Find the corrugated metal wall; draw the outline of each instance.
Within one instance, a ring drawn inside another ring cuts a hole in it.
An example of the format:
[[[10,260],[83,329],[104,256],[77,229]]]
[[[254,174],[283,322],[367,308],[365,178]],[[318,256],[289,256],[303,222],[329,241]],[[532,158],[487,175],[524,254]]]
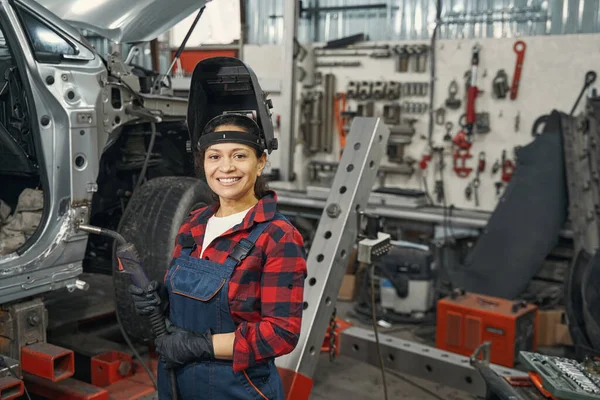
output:
[[[600,32],[600,0],[442,0],[442,16],[439,34],[441,38],[506,37],[552,34],[591,33]],[[436,0],[303,0],[304,8],[321,8],[316,20],[312,12],[303,12],[300,19],[298,37],[300,42],[327,41],[358,33],[366,33],[371,40],[427,39],[432,34],[436,16]],[[291,0],[247,0],[247,43],[256,44],[280,44],[283,33],[283,4]],[[342,7],[352,8],[347,10],[335,9]]]

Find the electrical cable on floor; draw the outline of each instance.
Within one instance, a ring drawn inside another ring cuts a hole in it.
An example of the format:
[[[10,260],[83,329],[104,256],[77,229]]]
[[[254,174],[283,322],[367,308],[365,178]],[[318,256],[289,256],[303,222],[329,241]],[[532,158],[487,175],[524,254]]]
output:
[[[5,368],[6,368],[13,377],[18,380],[22,380],[12,369],[14,367],[8,365],[5,360],[3,356],[0,356],[0,367]],[[25,384],[24,379],[23,381],[23,386],[25,394],[28,400],[32,400],[26,387]]]
[[[434,392],[421,385],[410,379],[392,370],[388,370],[388,373],[415,387],[419,389],[433,397],[440,400],[447,400]]]
[[[129,347],[133,353],[135,358],[138,360],[150,378],[155,388],[158,389],[158,386],[153,374],[150,369],[146,364],[133,345],[131,341],[124,328],[120,318],[118,310],[115,310],[115,313],[120,330],[123,337]],[[145,160],[137,182],[133,192],[134,194],[140,186],[144,179],[151,154],[155,142],[156,132],[156,124],[153,122],[150,123],[152,133]],[[113,272],[114,274],[114,267]]]
[[[158,390],[158,386],[155,378],[151,371],[133,345],[124,328],[122,324],[121,320],[119,316],[118,310],[115,310],[115,313],[120,330],[123,337],[133,353],[135,358],[138,360],[150,378],[156,390]]]
[[[377,322],[376,314],[375,295],[374,279],[375,271],[374,273],[375,265],[372,263],[370,267],[371,273],[370,272],[371,288],[372,317],[373,326],[376,342],[378,355],[382,377],[383,388],[384,392],[384,399],[388,400],[387,385],[386,380],[385,369],[383,360],[381,352],[381,346],[379,340]]]

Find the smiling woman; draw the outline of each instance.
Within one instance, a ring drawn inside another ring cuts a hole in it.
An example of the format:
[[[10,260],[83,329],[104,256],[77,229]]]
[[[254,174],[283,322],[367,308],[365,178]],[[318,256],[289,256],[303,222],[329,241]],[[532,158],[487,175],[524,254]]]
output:
[[[216,144],[208,145],[211,141],[201,140],[195,162],[199,178],[204,176],[215,197],[220,202],[219,217],[226,216],[249,208],[267,194],[267,184],[265,179],[261,176],[266,164],[267,155],[254,140],[244,140],[238,137],[237,142],[227,142],[225,136],[229,133],[237,136],[236,131],[241,135],[259,135],[257,124],[248,117],[238,114],[225,114],[215,118],[208,123],[204,130],[204,137],[214,133],[213,139]]]
[[[262,173],[266,163],[267,153],[277,147],[272,135],[272,124],[265,99],[251,70],[238,60],[220,57],[201,61],[196,67],[192,79],[188,117],[191,138],[196,145],[195,162],[199,178],[205,178],[216,200],[213,205],[192,211],[178,231],[172,262],[167,271],[163,285],[155,282],[146,288],[130,287],[138,313],[145,314],[158,309],[168,314],[171,334],[155,339],[156,349],[161,358],[158,369],[159,399],[167,399],[172,389],[166,371],[174,370],[180,398],[188,400],[247,399],[284,400],[284,387],[274,362],[275,358],[291,352],[296,346],[301,330],[306,259],[302,236],[286,218],[277,212],[277,197],[275,192],[267,189]]]

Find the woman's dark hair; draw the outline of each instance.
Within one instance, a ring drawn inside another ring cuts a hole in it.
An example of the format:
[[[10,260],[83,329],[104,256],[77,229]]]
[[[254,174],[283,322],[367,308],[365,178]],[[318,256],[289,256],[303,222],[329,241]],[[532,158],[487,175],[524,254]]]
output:
[[[256,127],[248,123],[243,123],[244,119],[238,118],[234,115],[231,115],[231,118],[227,117],[221,119],[213,126],[209,123],[205,128],[206,132],[214,131],[218,126],[225,125],[233,125],[245,129],[249,132]],[[195,160],[195,170],[198,178],[205,180],[204,160],[207,149],[202,149],[196,153]],[[260,200],[262,198],[266,195],[268,190],[269,190],[267,181],[264,176],[258,176],[254,186],[254,191],[256,198]],[[263,150],[255,149],[256,158],[260,158],[264,154]],[[216,203],[218,200],[218,196],[211,190],[212,198]]]
[[[249,118],[245,117],[241,117],[236,114],[227,114],[218,117],[220,118],[213,119],[207,123],[203,131],[204,133],[210,132],[214,132],[217,127],[224,125],[233,125],[244,129],[248,133],[259,135],[258,129],[258,125],[254,121]]]

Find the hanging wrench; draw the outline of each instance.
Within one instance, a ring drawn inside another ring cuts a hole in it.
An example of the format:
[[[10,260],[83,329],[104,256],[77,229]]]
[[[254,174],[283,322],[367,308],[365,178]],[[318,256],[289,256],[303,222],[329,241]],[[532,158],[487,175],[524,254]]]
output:
[[[478,189],[480,185],[480,178],[479,178],[481,173],[484,172],[486,164],[485,157],[485,152],[481,151],[479,154],[478,159],[478,164],[476,172],[476,176],[473,181],[472,184],[474,194],[475,202],[475,206],[479,208],[479,198]]]
[[[520,40],[514,43],[513,49],[517,55],[517,57],[514,74],[511,88],[510,99],[514,101],[517,97],[520,80],[521,72],[524,60],[526,46],[525,42]]]
[[[468,140],[471,141],[471,138],[474,124],[476,120],[476,110],[475,105],[476,99],[479,93],[479,90],[477,86],[477,71],[479,63],[479,57],[480,47],[477,43],[472,50],[470,85],[469,85],[467,94],[466,117],[466,135]]]
[[[585,76],[584,86],[583,86],[579,95],[569,115],[572,116],[578,105],[586,89],[587,90],[588,89],[590,85],[596,81],[597,76],[596,72],[592,71],[588,71]],[[533,131],[537,133],[537,130]]]

